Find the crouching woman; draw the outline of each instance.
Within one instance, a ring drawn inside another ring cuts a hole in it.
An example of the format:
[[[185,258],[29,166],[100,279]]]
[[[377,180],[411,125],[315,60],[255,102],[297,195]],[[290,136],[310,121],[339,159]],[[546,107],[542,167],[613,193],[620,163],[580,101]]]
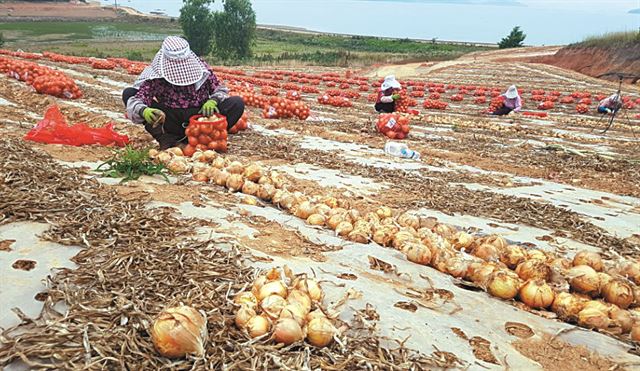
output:
[[[123,97],[128,116],[134,123],[144,124],[146,129],[159,144],[161,150],[177,146],[182,147],[187,144],[185,130],[191,116],[201,114],[208,116],[218,113],[226,117],[229,130],[239,121],[244,112],[245,105],[241,97],[228,95],[228,90],[218,79],[210,67],[192,52],[187,41],[179,37],[169,36],[164,41],[153,61],[139,76],[133,87],[124,90]]]

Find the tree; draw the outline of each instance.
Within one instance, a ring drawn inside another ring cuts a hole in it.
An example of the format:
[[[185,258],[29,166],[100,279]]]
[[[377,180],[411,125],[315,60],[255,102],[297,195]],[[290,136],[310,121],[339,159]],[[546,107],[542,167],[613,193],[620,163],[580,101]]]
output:
[[[498,44],[501,49],[508,48],[523,47],[523,41],[525,40],[526,36],[520,28],[521,27],[517,26],[512,29],[510,34],[501,40]]]
[[[185,37],[189,43],[192,50],[199,56],[205,56],[209,54],[212,48],[214,32],[213,15],[208,6],[215,0],[183,0],[183,6],[180,10],[180,15],[179,20]]]
[[[218,56],[223,59],[242,59],[250,57],[251,53],[251,45],[254,39],[256,31],[256,16],[249,0],[225,0],[222,11],[214,13],[215,41]]]
[[[3,33],[0,33],[0,47],[2,47],[5,43],[5,41]]]

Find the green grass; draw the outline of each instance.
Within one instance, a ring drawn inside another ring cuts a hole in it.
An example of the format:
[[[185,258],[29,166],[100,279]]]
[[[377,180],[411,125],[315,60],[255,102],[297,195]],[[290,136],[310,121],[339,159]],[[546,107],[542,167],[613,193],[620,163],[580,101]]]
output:
[[[583,41],[572,45],[574,46],[597,47],[615,47],[629,45],[633,44],[640,45],[640,31],[628,31],[624,32],[607,33],[600,35],[596,35],[587,37]]]
[[[332,66],[345,66],[368,65],[375,63],[397,63],[413,61],[442,60],[453,59],[469,52],[485,49],[481,47],[400,40],[390,40],[373,37],[314,34],[305,34],[275,30],[258,29],[253,51],[253,59],[241,61],[224,61],[214,54],[205,58],[212,63],[265,65],[282,64],[308,64]],[[14,22],[0,23],[0,31],[5,35],[6,47],[38,52],[47,51],[80,56],[111,57],[124,57],[140,60],[151,60],[160,46],[162,39],[167,35],[181,35],[179,24],[170,22],[156,23],[94,22],[48,22]]]

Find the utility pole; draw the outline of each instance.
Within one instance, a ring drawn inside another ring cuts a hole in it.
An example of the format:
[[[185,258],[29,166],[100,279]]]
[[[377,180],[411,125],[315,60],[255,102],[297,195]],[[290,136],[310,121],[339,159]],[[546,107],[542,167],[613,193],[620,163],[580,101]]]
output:
[[[117,0],[114,0],[114,6],[116,10],[118,9],[118,5]]]

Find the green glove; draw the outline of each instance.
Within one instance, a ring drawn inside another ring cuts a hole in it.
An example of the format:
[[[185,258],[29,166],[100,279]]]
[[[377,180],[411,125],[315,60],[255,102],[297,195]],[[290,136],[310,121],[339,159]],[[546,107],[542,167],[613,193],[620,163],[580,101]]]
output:
[[[160,124],[164,124],[166,117],[165,113],[158,109],[152,108],[147,108],[143,109],[142,116],[147,123],[153,125],[154,127]]]
[[[394,101],[400,99],[400,94],[394,94],[393,93],[392,98]]]
[[[213,100],[208,100],[202,107],[200,111],[203,115],[208,117],[213,115],[215,113],[219,113],[219,110],[217,106],[217,101]]]

